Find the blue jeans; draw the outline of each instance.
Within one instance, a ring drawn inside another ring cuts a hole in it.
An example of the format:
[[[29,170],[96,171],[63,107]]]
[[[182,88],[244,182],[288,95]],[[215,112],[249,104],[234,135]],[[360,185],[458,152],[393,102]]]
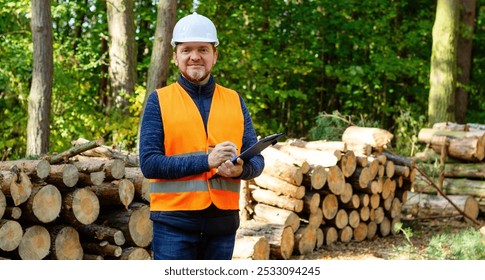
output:
[[[228,260],[232,259],[236,232],[239,225],[239,216],[228,216],[207,218],[185,217],[172,217],[163,215],[153,219],[153,235],[152,244],[153,256],[155,260]],[[152,213],[152,217],[157,216],[156,213]]]

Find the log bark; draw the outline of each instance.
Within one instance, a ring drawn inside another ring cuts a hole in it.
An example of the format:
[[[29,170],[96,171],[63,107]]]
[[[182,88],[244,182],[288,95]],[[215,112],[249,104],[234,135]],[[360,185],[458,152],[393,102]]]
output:
[[[51,172],[45,180],[48,183],[56,186],[60,188],[71,188],[75,186],[78,182],[79,178],[79,172],[75,165],[71,164],[60,164],[56,165],[51,165]]]
[[[461,162],[457,163],[445,163],[444,168],[444,176],[450,178],[466,178],[485,179],[485,162],[475,163],[470,163]],[[433,164],[418,163],[418,166],[423,170],[430,174],[438,172]]]
[[[21,218],[25,218],[30,221],[37,223],[49,223],[55,220],[60,215],[62,206],[62,197],[61,193],[56,186],[48,184],[44,186],[38,185],[34,185],[31,196],[29,198],[21,207],[24,214]]]
[[[124,151],[117,150],[105,145],[103,145],[84,151],[79,155],[90,157],[99,157],[109,159],[120,159],[124,162],[126,167],[139,167],[139,162],[138,155],[129,153]],[[70,143],[76,145],[84,144],[89,142],[87,139],[80,138]]]
[[[301,185],[303,178],[303,174],[302,170],[298,167],[289,164],[285,162],[278,159],[278,157],[273,157],[274,153],[271,153],[271,148],[268,152],[266,149],[261,152],[265,160],[265,168],[263,169],[263,173],[274,176],[289,183],[297,186]]]
[[[108,257],[117,258],[121,256],[122,252],[122,247],[115,245],[111,244],[107,241],[103,241],[98,243],[92,242],[85,242],[81,243],[84,252],[89,253],[87,254],[99,255],[106,259]]]
[[[441,154],[441,147],[446,146],[447,155],[461,160],[470,161],[482,161],[485,157],[485,131],[474,131],[470,132],[454,131],[440,130],[424,128],[420,130],[418,137],[419,142],[430,144],[432,149],[437,153]]]
[[[63,162],[65,163],[69,162],[69,158],[70,158],[85,151],[101,146],[103,143],[103,139],[100,139],[96,140],[87,142],[74,144],[74,146],[67,150],[59,154],[47,157],[46,159],[48,160],[50,164],[58,164]]]
[[[89,159],[73,162],[80,172],[88,174],[95,172],[99,172],[104,171],[106,180],[110,181],[113,180],[122,179],[125,175],[125,164],[122,160],[118,159],[107,159],[87,158]]]
[[[98,186],[91,186],[86,188],[94,193],[99,199],[100,205],[104,206],[123,205],[127,209],[134,199],[135,191],[134,185],[131,180],[125,179],[116,180],[109,182],[104,183]]]
[[[0,251],[9,252],[13,251],[18,248],[23,236],[23,231],[22,227],[18,221],[12,220],[2,219],[0,222]]]
[[[477,198],[485,196],[485,181],[479,180],[475,180],[463,178],[445,178],[442,186],[442,190],[445,194],[452,195],[469,195]],[[420,192],[432,194],[436,194],[437,190],[429,184],[429,182],[424,178],[419,175],[413,183],[412,187],[415,192]],[[436,178],[431,178],[436,184],[437,180]]]
[[[150,210],[148,205],[138,202],[133,202],[127,210],[119,209],[118,210],[113,208],[109,213],[100,213],[99,222],[111,227],[120,229],[123,233],[126,239],[126,244],[128,245],[145,248],[151,244],[152,238],[152,230],[153,226],[150,217]]]
[[[127,248],[122,248],[122,253],[120,257],[118,258],[121,260],[151,260],[152,258],[151,254],[144,248],[136,247],[129,247]]]
[[[26,229],[18,248],[18,254],[22,260],[41,260],[45,258],[49,255],[51,244],[51,239],[49,231],[43,226],[37,225],[33,225]]]
[[[342,152],[346,152],[347,151],[347,147],[345,142],[341,141],[335,141],[319,140],[307,141],[299,139],[288,139],[288,140],[284,142],[284,144],[298,147],[303,148],[315,150],[326,151],[332,152],[338,150]]]
[[[133,183],[135,190],[135,198],[142,201],[149,202],[150,202],[150,183],[148,179],[144,177],[143,173],[141,171],[140,167],[125,167],[125,178],[128,179],[133,182]]]
[[[298,199],[302,199],[305,194],[305,187],[303,186],[295,185],[288,182],[277,177],[271,175],[267,173],[262,173],[259,177],[254,178],[254,182],[260,187],[265,189],[270,190],[279,195],[282,195]]]
[[[30,179],[26,173],[20,172],[0,171],[0,191],[8,198],[12,200],[15,206],[17,206],[25,202],[30,197],[32,190],[32,183]]]
[[[300,213],[303,209],[303,204],[304,204],[302,199],[297,199],[289,197],[281,196],[278,195],[272,191],[259,188],[257,188],[251,191],[253,197],[255,201],[280,208],[292,211],[296,213]]]
[[[295,233],[295,240],[294,253],[301,255],[306,255],[311,253],[314,251],[316,243],[316,228],[309,226],[301,226]]]
[[[50,171],[50,164],[47,160],[42,159],[38,160],[26,160],[4,161],[0,161],[0,171],[10,171],[15,168],[17,168],[28,175],[30,178],[34,179],[43,180],[49,175]]]
[[[441,196],[437,195],[421,193],[409,192],[407,201],[402,206],[402,215],[408,218],[425,218],[448,217],[462,217],[461,213],[458,212],[455,207],[452,206],[448,200]],[[478,218],[479,211],[479,207],[478,203],[474,197],[467,195],[448,195],[448,198],[465,213],[474,219]]]
[[[264,236],[268,241],[270,248],[270,259],[289,259],[292,255],[294,247],[294,232],[292,226],[287,226],[280,224],[276,224],[254,220],[251,220],[241,223],[236,236]]]
[[[80,225],[76,227],[77,229],[82,235],[84,237],[101,241],[106,241],[112,244],[116,245],[121,246],[125,244],[126,240],[122,231],[116,228],[109,227],[104,225],[92,223],[93,224]]]
[[[339,159],[335,156],[334,151],[329,152],[325,151],[315,150],[311,150],[294,146],[286,145],[278,145],[278,144],[274,147],[281,152],[288,155],[293,158],[299,161],[305,161],[311,165],[320,165],[324,167],[328,167],[336,165]]]
[[[6,198],[2,191],[0,189],[0,221],[6,212],[7,204]]]
[[[385,149],[391,141],[393,137],[393,134],[384,129],[367,127],[350,126],[343,132],[342,137],[342,141],[346,143],[349,147],[349,143],[362,143],[370,145],[374,148],[379,149]]]
[[[255,214],[254,219],[256,220],[268,222],[274,224],[285,226],[290,226],[295,233],[300,226],[300,220],[298,215],[294,212],[287,210],[259,203],[254,207]]]
[[[69,222],[72,225],[82,224],[85,225],[93,223],[97,219],[99,215],[100,209],[100,204],[98,198],[94,192],[87,188],[76,188],[74,191],[64,194],[62,201],[62,209],[61,213],[65,221]]]

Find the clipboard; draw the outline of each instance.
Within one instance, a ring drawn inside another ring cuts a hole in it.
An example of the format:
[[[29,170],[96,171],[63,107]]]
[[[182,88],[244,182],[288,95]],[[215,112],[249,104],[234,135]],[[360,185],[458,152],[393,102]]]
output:
[[[242,158],[245,162],[261,152],[262,151],[268,147],[273,145],[277,143],[278,139],[285,135],[285,133],[276,133],[278,134],[274,134],[267,136],[260,140],[248,149],[239,155],[232,158],[231,161],[234,164],[238,163],[237,162],[237,158]]]

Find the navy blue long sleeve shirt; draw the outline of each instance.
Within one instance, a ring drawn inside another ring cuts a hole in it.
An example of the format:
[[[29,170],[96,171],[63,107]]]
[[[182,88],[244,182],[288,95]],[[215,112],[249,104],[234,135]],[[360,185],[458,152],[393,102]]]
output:
[[[164,179],[175,179],[209,171],[208,155],[197,155],[186,157],[177,157],[165,156],[164,141],[164,132],[157,92],[152,92],[148,98],[145,109],[140,134],[140,139],[139,154],[141,171],[146,178],[155,179],[159,178]],[[205,85],[197,85],[190,82],[180,74],[178,82],[191,97],[199,110],[206,127],[216,83],[212,75],[209,80]],[[241,108],[244,118],[244,131],[241,152],[247,149],[257,142],[257,138],[249,112],[241,96]],[[248,161],[244,162],[242,174],[238,177],[239,179],[248,180],[256,177],[260,175],[264,167],[264,159],[261,155],[257,155]]]

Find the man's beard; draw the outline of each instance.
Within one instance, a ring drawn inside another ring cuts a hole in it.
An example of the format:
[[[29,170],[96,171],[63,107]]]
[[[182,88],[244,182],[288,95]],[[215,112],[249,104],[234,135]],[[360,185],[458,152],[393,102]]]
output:
[[[189,70],[184,73],[183,73],[186,79],[193,83],[195,83],[197,84],[205,80],[208,76],[209,74],[210,73],[204,70]]]

